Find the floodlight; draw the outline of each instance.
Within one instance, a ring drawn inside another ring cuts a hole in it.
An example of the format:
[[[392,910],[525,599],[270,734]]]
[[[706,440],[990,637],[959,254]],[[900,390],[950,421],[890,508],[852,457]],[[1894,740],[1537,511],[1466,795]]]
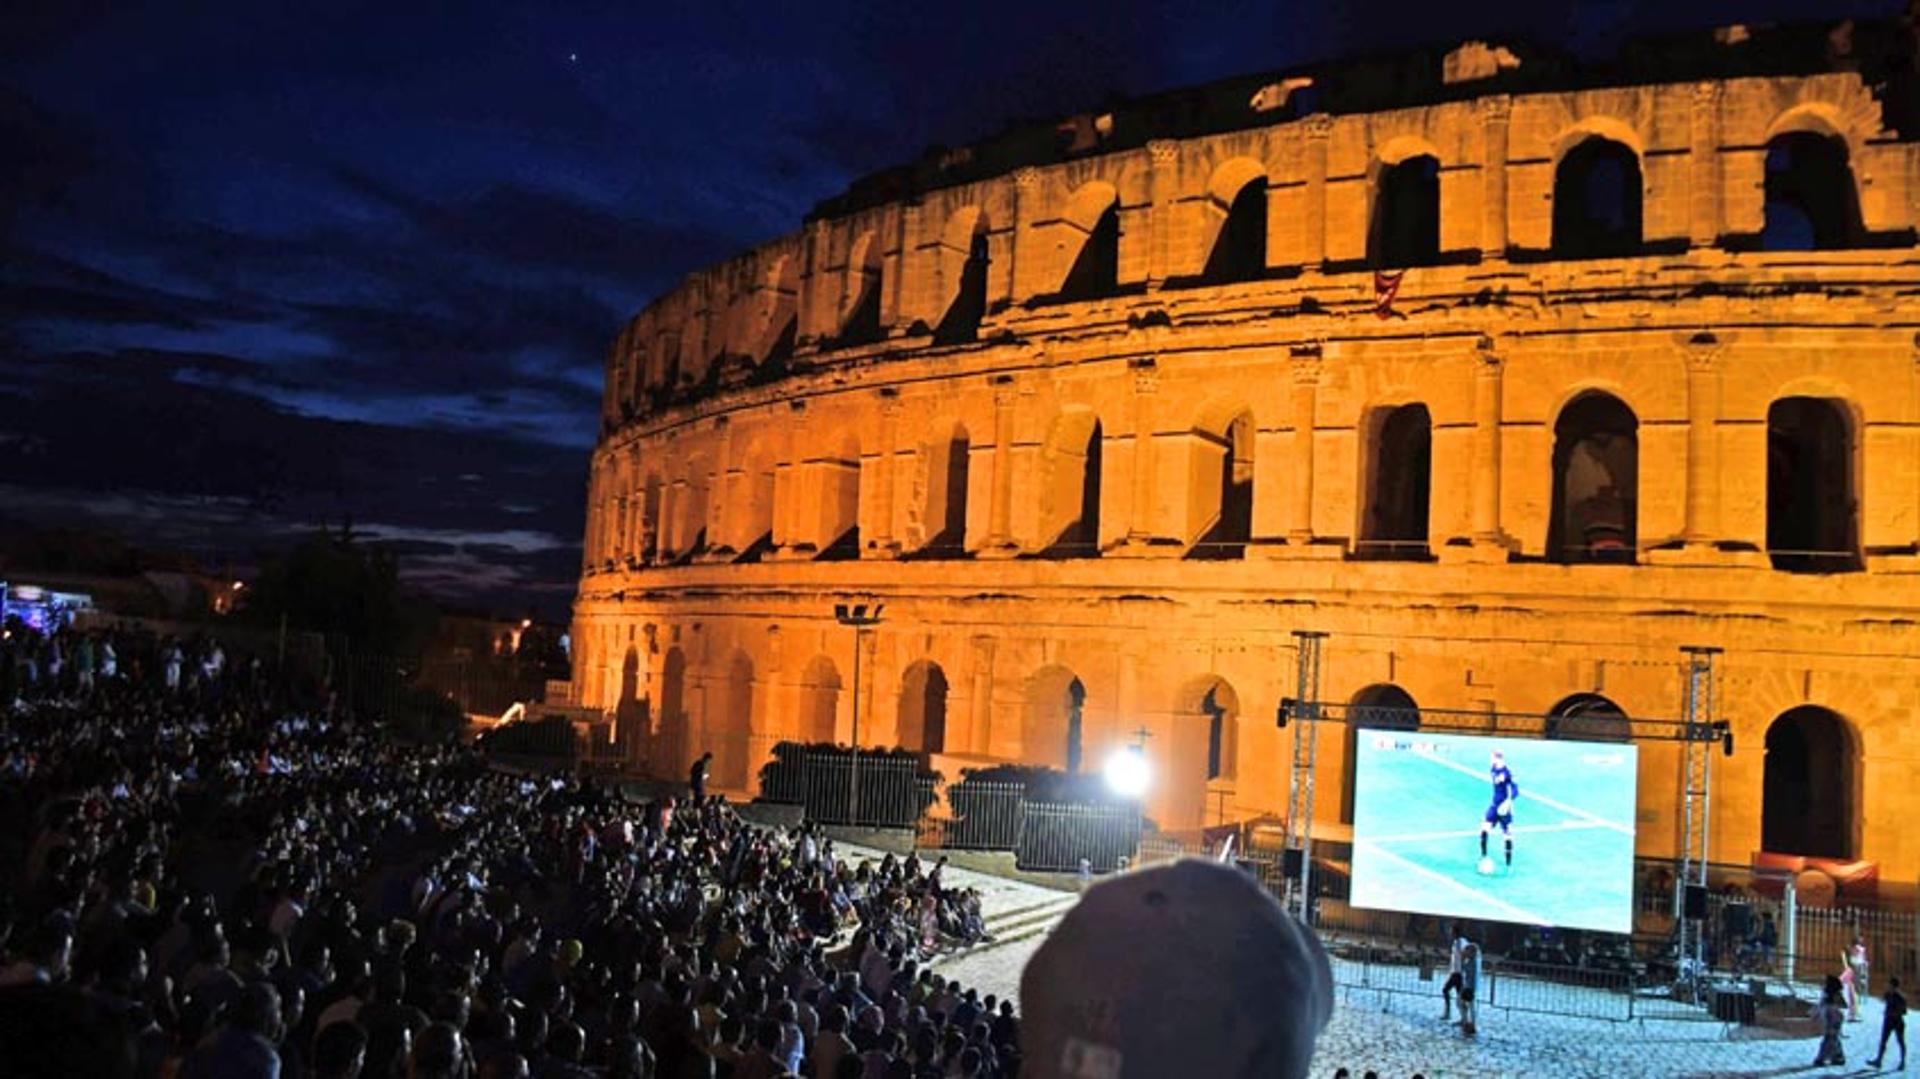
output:
[[[1118,749],[1108,758],[1104,773],[1108,785],[1115,793],[1127,798],[1137,798],[1143,794],[1149,783],[1150,771],[1141,749],[1136,746]]]

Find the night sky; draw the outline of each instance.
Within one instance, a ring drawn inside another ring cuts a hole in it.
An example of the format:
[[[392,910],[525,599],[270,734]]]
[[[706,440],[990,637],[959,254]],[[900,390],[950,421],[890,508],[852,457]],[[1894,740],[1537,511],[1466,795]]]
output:
[[[350,518],[360,534],[395,543],[415,584],[469,606],[564,614],[578,565],[587,459],[595,435],[604,349],[622,320],[689,271],[797,227],[805,211],[861,174],[996,131],[1013,118],[1058,117],[1123,96],[1336,56],[1487,37],[1605,54],[1629,27],[1663,29],[1754,20],[1897,12],[1899,0],[1469,4],[1401,3],[978,3],[620,4],[15,1],[0,28],[0,525],[103,526],[142,546],[193,550],[211,567],[250,563],[300,529]]]

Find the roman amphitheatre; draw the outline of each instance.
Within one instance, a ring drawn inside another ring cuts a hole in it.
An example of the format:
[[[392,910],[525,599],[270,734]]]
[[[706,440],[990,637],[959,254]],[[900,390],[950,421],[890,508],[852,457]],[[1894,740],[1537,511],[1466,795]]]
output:
[[[1251,77],[1024,127],[866,178],[820,205],[796,231],[691,275],[632,318],[610,349],[574,635],[578,700],[614,717],[626,753],[668,776],[711,749],[718,788],[747,793],[778,741],[904,746],[946,773],[1011,761],[1089,769],[1116,746],[1143,745],[1155,772],[1146,812],[1170,831],[1285,813],[1291,736],[1274,716],[1295,685],[1295,630],[1325,632],[1320,694],[1358,718],[1321,732],[1313,810],[1316,834],[1338,836],[1350,813],[1353,727],[1419,725],[1424,714],[1534,716],[1546,735],[1630,737],[1636,721],[1680,715],[1685,646],[1718,647],[1716,708],[1734,738],[1714,770],[1710,858],[1745,865],[1764,852],[1907,881],[1920,874],[1913,777],[1920,745],[1920,280],[1917,122],[1863,73],[1862,41],[1782,54],[1728,34],[1684,55],[1593,73],[1476,43],[1422,58]],[[1682,842],[1682,751],[1655,741],[1641,747],[1637,831],[1643,856],[1671,856]],[[835,604],[884,603],[885,621],[861,633],[836,622]]]

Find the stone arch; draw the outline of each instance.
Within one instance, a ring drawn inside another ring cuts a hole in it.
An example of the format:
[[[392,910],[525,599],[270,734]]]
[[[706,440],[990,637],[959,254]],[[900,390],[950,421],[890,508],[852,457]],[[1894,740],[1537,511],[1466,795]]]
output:
[[[1773,568],[1794,572],[1842,572],[1860,569],[1858,506],[1856,424],[1847,403],[1831,397],[1787,396],[1773,400],[1767,414],[1767,546]]]
[[[1848,142],[1840,135],[1813,129],[1786,130],[1769,138],[1764,161],[1762,250],[1828,250],[1856,246],[1864,235],[1857,184],[1849,161]]]
[[[1204,753],[1199,756],[1205,767],[1201,774],[1206,781],[1235,779],[1238,773],[1241,703],[1237,692],[1230,682],[1218,675],[1207,675],[1188,684],[1181,694],[1180,717],[1198,717],[1196,734],[1204,736]]]
[[[1236,404],[1224,404],[1206,411],[1190,432],[1186,536],[1191,546],[1186,557],[1197,559],[1230,559],[1243,557],[1251,532],[1257,427],[1251,410]]]
[[[1637,552],[1638,418],[1618,396],[1590,389],[1573,397],[1561,410],[1556,421],[1552,470],[1552,495],[1546,553],[1549,561],[1574,562],[1632,563]]]
[[[951,556],[965,552],[971,448],[969,431],[963,423],[955,422],[945,437],[936,439],[925,448],[925,482],[922,518],[927,537],[922,548],[925,553]]]
[[[1856,858],[1859,829],[1858,773],[1860,756],[1857,734],[1844,718],[1827,708],[1804,704],[1784,712],[1770,723],[1766,733],[1761,812],[1762,848],[1770,852],[1842,859]]]
[[[1041,539],[1046,553],[1052,557],[1093,557],[1099,554],[1101,489],[1103,461],[1103,429],[1097,414],[1085,406],[1075,405],[1064,408],[1054,421],[1044,452],[1046,484],[1042,497]]]
[[[942,234],[939,257],[945,304],[933,337],[936,344],[955,344],[973,341],[986,310],[990,251],[989,238],[990,222],[982,207],[969,205],[961,208],[949,217]]]
[[[791,357],[797,335],[799,278],[798,259],[789,253],[776,256],[765,276],[762,291],[758,332],[749,346],[750,353],[756,364],[769,366],[777,370],[785,367]]]
[[[1372,188],[1373,203],[1367,238],[1368,263],[1376,268],[1393,269],[1429,265],[1438,260],[1440,249],[1440,166],[1437,152],[1414,153],[1411,144],[1397,147],[1405,156],[1380,161]]]
[[[1027,681],[1022,726],[1022,761],[1027,764],[1042,765],[1077,773],[1082,762],[1086,695],[1084,684],[1069,668],[1052,664],[1034,673]]]
[[[705,726],[706,745],[703,750],[713,752],[712,773],[715,785],[725,790],[743,790],[748,787],[749,743],[755,724],[755,670],[753,662],[743,651],[735,649],[722,670],[718,686],[708,695],[712,711]]]
[[[657,722],[662,741],[666,743],[666,757],[678,766],[689,763],[687,717],[685,709],[686,658],[681,648],[673,646],[662,656],[661,671],[661,686]]]
[[[941,753],[946,751],[948,694],[950,688],[942,666],[931,660],[919,660],[909,666],[902,677],[897,717],[897,744],[903,748],[925,753]]]
[[[1210,216],[1219,216],[1201,278],[1207,283],[1218,284],[1254,280],[1265,274],[1267,262],[1268,179],[1264,167],[1250,158],[1236,157],[1221,163],[1214,171],[1208,186]]]
[[[1359,739],[1361,730],[1411,731],[1420,729],[1421,719],[1418,703],[1404,688],[1392,683],[1379,683],[1364,687],[1350,699],[1345,716],[1345,756],[1341,817],[1344,823],[1353,822],[1356,787]]]
[[[1565,697],[1549,709],[1544,724],[1544,734],[1548,739],[1608,742],[1626,742],[1631,740],[1631,721],[1627,713],[1608,697],[1594,692],[1581,692]]]
[[[876,342],[883,337],[880,316],[882,286],[882,245],[875,230],[867,230],[857,237],[850,248],[845,274],[836,343],[842,346],[853,346]]]
[[[803,670],[796,690],[794,738],[803,743],[838,743],[838,703],[843,684],[837,667],[829,656],[819,654],[812,658]]]
[[[1416,559],[1428,556],[1432,460],[1432,420],[1426,404],[1416,402],[1370,409],[1365,421],[1365,451],[1362,458],[1362,489],[1366,495],[1356,554],[1362,557],[1388,559]]]
[[[1120,236],[1117,189],[1103,181],[1093,181],[1083,185],[1070,196],[1060,217],[1062,263],[1064,271],[1058,291],[1061,300],[1087,300],[1110,296],[1118,290],[1119,244]]]
[[[752,440],[740,457],[731,510],[735,518],[730,546],[738,560],[756,561],[772,548],[777,514],[778,467],[776,455],[765,437]]]
[[[1643,241],[1644,193],[1639,138],[1617,121],[1594,120],[1563,137],[1555,168],[1551,250],[1557,258],[1614,257],[1638,253]]]
[[[814,463],[819,486],[818,557],[825,560],[844,560],[858,557],[860,540],[858,514],[860,502],[861,455],[858,437],[852,429],[843,430],[832,452]]]

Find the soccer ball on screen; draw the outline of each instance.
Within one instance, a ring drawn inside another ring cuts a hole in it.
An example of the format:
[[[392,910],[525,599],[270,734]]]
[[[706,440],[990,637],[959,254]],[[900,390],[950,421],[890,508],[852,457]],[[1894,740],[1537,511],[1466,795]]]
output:
[[[1495,865],[1494,861],[1489,857],[1482,857],[1477,865],[1478,871],[1481,875],[1492,875],[1494,871]]]

